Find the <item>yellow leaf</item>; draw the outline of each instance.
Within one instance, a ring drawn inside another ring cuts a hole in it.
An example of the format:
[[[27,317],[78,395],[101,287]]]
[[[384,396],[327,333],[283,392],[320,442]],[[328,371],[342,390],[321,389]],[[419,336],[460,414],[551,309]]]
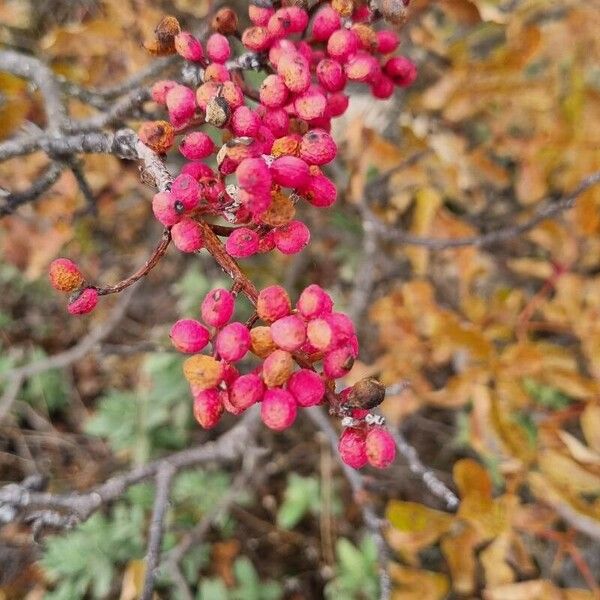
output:
[[[407,567],[394,563],[388,568],[394,585],[392,596],[392,600],[441,600],[445,598],[449,589],[448,579],[445,575],[425,570]]]
[[[441,544],[441,548],[448,564],[451,576],[452,587],[455,592],[461,596],[471,594],[475,590],[476,580],[476,572],[477,566],[475,558],[475,554],[476,546],[480,543],[481,539],[474,528],[464,522],[459,530],[444,538]]]
[[[539,468],[549,481],[562,488],[569,490],[575,494],[595,494],[600,493],[600,477],[587,470],[569,457],[551,449],[540,451],[538,459]]]
[[[483,595],[484,600],[563,600],[562,590],[557,589],[550,581],[544,580],[530,581],[499,586],[493,589],[488,589],[484,590]]]
[[[506,532],[495,538],[480,554],[480,560],[484,570],[486,585],[494,588],[500,585],[511,583],[515,580],[513,571],[509,566],[506,561],[511,545],[511,538],[510,534]]]
[[[456,462],[453,469],[453,478],[459,490],[460,495],[464,498],[468,496],[476,495],[484,499],[491,499],[492,495],[492,483],[488,473],[479,463],[472,459],[463,459]]]
[[[597,452],[600,452],[600,405],[596,403],[589,403],[585,408],[580,418],[580,422],[584,436],[590,447]]]
[[[119,600],[134,600],[139,597],[142,592],[145,572],[145,564],[144,560],[138,559],[136,560],[130,560],[126,568],[123,576]]]
[[[420,236],[427,236],[431,231],[431,226],[442,201],[440,193],[435,189],[431,187],[421,188],[416,194],[415,199],[415,205],[412,222],[411,232]],[[416,274],[421,275],[425,274],[428,266],[429,250],[421,247],[411,247],[406,249],[406,253],[411,261]]]
[[[600,464],[600,454],[592,450],[583,444],[574,436],[565,431],[561,430],[557,434],[567,447],[574,459],[581,463],[587,464],[598,465]]]

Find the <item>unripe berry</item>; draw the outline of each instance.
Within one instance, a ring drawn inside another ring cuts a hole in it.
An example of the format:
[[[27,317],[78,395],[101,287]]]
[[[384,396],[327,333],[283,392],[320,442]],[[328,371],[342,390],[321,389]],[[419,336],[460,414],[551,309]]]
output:
[[[81,286],[84,281],[83,275],[75,263],[67,258],[60,258],[53,260],[49,267],[49,276],[51,285],[57,290],[63,292],[72,292]]]
[[[271,335],[273,340],[278,347],[289,352],[293,352],[299,349],[306,340],[306,324],[302,319],[296,315],[288,315],[272,323],[271,328]]]
[[[198,390],[192,388],[192,393],[194,398],[193,407],[193,413],[196,420],[204,429],[211,429],[217,425],[223,412],[223,404],[218,390],[214,389]]]
[[[394,439],[390,433],[385,428],[376,426],[368,430],[366,437],[366,452],[369,463],[374,467],[382,469],[388,467],[394,461],[396,453],[396,447]]]
[[[218,333],[215,344],[216,351],[222,359],[228,362],[235,362],[241,359],[246,354],[250,347],[250,334],[248,329],[244,324],[237,322],[228,324]]]
[[[325,319],[321,318],[317,318],[309,321],[307,328],[307,336],[308,340],[313,347],[319,351],[327,351],[333,347],[334,343],[334,333],[333,329]]]
[[[273,8],[267,7],[262,7],[250,4],[248,9],[248,13],[250,20],[254,25],[261,26],[266,26],[270,18],[275,12]]]
[[[184,211],[192,210],[197,207],[199,200],[200,187],[198,183],[191,175],[185,174],[179,174],[173,181],[171,187],[171,193],[176,199],[182,203]]]
[[[346,428],[342,434],[338,446],[339,453],[343,462],[353,468],[359,469],[365,466],[368,461],[366,450],[366,444],[364,431],[352,428]]]
[[[201,313],[202,319],[207,325],[219,328],[225,325],[230,319],[233,313],[235,304],[235,298],[230,292],[224,289],[218,288],[209,292],[205,297],[201,305]]]
[[[210,338],[209,331],[197,321],[193,319],[181,319],[174,323],[170,330],[170,334],[171,341],[175,348],[181,352],[193,354],[201,351],[207,344]]]
[[[171,192],[160,192],[155,194],[152,201],[152,208],[154,216],[166,227],[171,227],[180,221],[185,210],[183,203],[176,198]]]
[[[291,354],[283,350],[275,350],[264,360],[262,368],[262,375],[265,385],[269,388],[283,385],[288,380],[292,373],[294,368],[294,362]]]
[[[331,117],[336,117],[340,116],[345,113],[347,109],[349,104],[349,100],[348,96],[340,92],[338,93],[330,94],[327,99],[328,101],[328,112]]]
[[[315,15],[312,26],[312,36],[315,41],[325,41],[341,26],[341,19],[339,14],[328,4],[319,9]]]
[[[265,161],[261,158],[249,158],[243,160],[236,169],[236,177],[241,188],[251,193],[258,193],[269,192],[271,185],[271,175]]]
[[[271,336],[270,327],[264,326],[258,326],[250,330],[251,343],[250,348],[251,352],[261,358],[265,358],[277,348]]]
[[[177,53],[187,60],[197,62],[203,60],[204,53],[200,42],[190,32],[181,32],[175,36],[174,42]]]
[[[323,58],[317,65],[316,72],[319,83],[329,92],[334,92],[341,91],[344,87],[346,83],[346,77],[342,65],[336,60],[328,58]]]
[[[215,148],[213,140],[206,134],[197,130],[185,136],[180,145],[179,149],[182,155],[189,160],[206,158],[212,154]]]
[[[274,183],[288,188],[299,189],[303,189],[309,183],[310,175],[310,171],[306,162],[299,158],[294,156],[283,156],[273,161],[271,165],[270,170]]]
[[[221,96],[227,103],[231,111],[233,111],[244,104],[244,96],[240,87],[232,81],[226,81],[221,84],[220,91]]]
[[[261,418],[264,424],[271,429],[278,431],[282,431],[291,426],[295,420],[297,413],[297,409],[295,400],[291,394],[285,390],[276,388],[277,389],[270,389],[265,392],[263,400],[261,404]]]
[[[337,147],[331,135],[324,130],[314,129],[305,134],[302,139],[299,156],[305,161],[310,164],[319,165],[323,165],[332,161],[335,157],[337,153]]]
[[[208,39],[206,43],[206,52],[209,59],[214,62],[221,63],[225,63],[230,58],[231,50],[229,43],[226,37],[219,33],[213,33]]]
[[[162,154],[166,153],[172,146],[174,139],[174,130],[172,125],[166,121],[152,121],[143,123],[138,130],[138,136],[142,142],[157,153]]]
[[[303,222],[295,220],[275,230],[275,245],[278,250],[284,254],[294,254],[302,250],[310,242],[310,232],[308,228]]]
[[[182,252],[189,253],[196,252],[202,248],[204,244],[203,234],[198,223],[190,218],[184,217],[171,228],[171,234],[174,245]]]
[[[229,71],[224,64],[218,63],[211,63],[205,68],[203,78],[203,82],[210,82],[221,83],[231,80],[231,76]]]
[[[310,66],[306,58],[297,52],[291,55],[285,55],[280,58],[277,67],[277,72],[282,78],[287,88],[291,91],[298,94],[302,93],[307,90],[311,82]]]
[[[330,57],[334,58],[341,62],[345,62],[348,58],[356,52],[358,48],[358,36],[353,31],[345,29],[337,29],[329,38],[327,44],[327,51]]]
[[[304,407],[308,407],[318,405],[321,401],[325,393],[325,386],[320,376],[316,373],[308,369],[302,369],[293,373],[288,381],[287,386],[288,391],[294,396],[299,406]]]
[[[322,117],[325,113],[327,105],[327,100],[324,94],[314,87],[310,87],[306,92],[296,97],[294,102],[294,106],[297,116],[305,120],[308,121]]]
[[[188,123],[195,113],[196,105],[194,92],[188,87],[181,85],[177,85],[167,92],[165,99],[170,121],[175,128],[179,128]]]
[[[354,353],[350,348],[342,347],[331,351],[326,354],[323,360],[323,371],[328,378],[337,379],[346,376],[353,366],[355,358]]]
[[[190,384],[199,391],[206,390],[217,386],[223,378],[224,374],[224,364],[210,356],[201,354],[197,354],[185,360],[183,366],[184,375]]]
[[[271,74],[264,79],[259,91],[260,102],[265,106],[272,108],[279,108],[283,106],[287,100],[288,96],[288,89],[285,84],[284,79],[280,76],[275,74]]]
[[[254,404],[260,401],[264,393],[264,385],[260,377],[253,373],[238,377],[232,384],[229,391],[229,400],[231,405],[241,412],[245,410]]]
[[[211,178],[214,177],[214,172],[209,166],[204,163],[199,161],[185,163],[181,170],[180,174],[184,174],[192,176],[196,181],[207,178]],[[202,197],[202,188],[200,185],[200,194]]]
[[[213,30],[223,35],[235,35],[238,30],[238,19],[236,13],[231,8],[225,7],[220,9],[219,9],[215,15],[211,24]]]
[[[278,108],[280,109],[271,109],[263,116],[262,121],[263,125],[274,135],[272,136],[280,137],[284,135],[288,132],[290,125],[290,120],[287,113],[284,109]],[[269,153],[268,151],[264,153]]]
[[[273,285],[267,287],[260,291],[257,299],[256,310],[259,317],[264,321],[269,322],[273,322],[291,313],[291,301],[285,289],[277,285]]]
[[[302,291],[296,305],[299,313],[306,319],[314,319],[330,313],[333,306],[333,302],[330,296],[319,286],[315,284],[311,284]]]
[[[227,239],[225,247],[229,255],[235,258],[244,258],[253,255],[258,251],[259,239],[258,234],[254,231],[245,227],[241,227],[236,229],[235,229]]]
[[[88,287],[80,291],[75,291],[69,298],[67,310],[71,315],[80,315],[89,313],[96,307],[99,297],[98,291],[92,287]]]
[[[163,105],[166,103],[166,95],[170,89],[179,84],[173,80],[159,80],[152,85],[151,90],[151,97],[153,101]]]
[[[255,137],[258,132],[261,123],[258,115],[249,108],[245,106],[240,106],[233,112],[230,123],[230,126],[235,136],[242,136]]]
[[[389,59],[384,66],[384,73],[393,81],[395,85],[402,87],[406,87],[412,84],[415,80],[417,76],[417,69],[414,63],[407,58],[401,56],[397,56]]]
[[[335,203],[337,195],[337,189],[334,183],[325,176],[321,174],[317,175],[311,176],[308,184],[303,190],[303,195],[309,203],[317,207],[329,207]]]
[[[265,51],[271,44],[273,37],[272,33],[266,26],[253,26],[255,27],[250,27],[244,30],[241,40],[243,45],[250,50],[257,52]]]
[[[381,99],[385,99],[389,98],[393,95],[394,89],[394,85],[391,79],[385,75],[382,74],[376,81],[371,84],[371,92],[375,98]]]
[[[400,43],[397,33],[392,30],[388,29],[384,29],[376,32],[377,42],[377,51],[382,54],[388,54],[393,52],[396,50]]]

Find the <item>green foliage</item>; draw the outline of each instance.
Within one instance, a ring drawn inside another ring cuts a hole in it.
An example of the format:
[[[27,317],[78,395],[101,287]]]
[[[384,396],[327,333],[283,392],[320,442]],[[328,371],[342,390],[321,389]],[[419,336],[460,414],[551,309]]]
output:
[[[559,390],[553,387],[542,384],[534,379],[527,377],[521,382],[527,394],[533,398],[535,402],[549,409],[558,410],[565,408],[571,403],[571,399]]]
[[[374,540],[369,536],[365,536],[357,548],[348,540],[342,537],[337,541],[336,548],[337,561],[335,577],[328,583],[325,589],[325,595],[329,600],[348,599],[369,599],[377,597],[378,589],[378,577],[377,550]]]
[[[97,513],[68,534],[48,538],[41,564],[50,580],[57,582],[57,588],[44,596],[48,600],[76,600],[88,597],[95,599],[105,598],[109,593],[114,579],[116,566],[125,563],[132,558],[140,558],[144,552],[144,515],[142,510],[136,507],[128,508],[123,505],[117,505],[109,518]]]
[[[147,355],[142,368],[142,376],[136,390],[132,392],[112,391],[101,398],[96,412],[86,425],[86,432],[92,435],[106,437],[114,450],[133,456],[136,462],[141,463],[145,461],[159,450],[183,448],[188,439],[190,416],[189,390],[185,381],[181,374],[181,359],[177,355],[166,353],[155,353]]]
[[[246,557],[239,557],[234,563],[233,568],[237,584],[235,588],[231,590],[227,589],[222,580],[217,578],[203,579],[198,590],[197,600],[278,600],[282,595],[281,586],[276,582],[271,580],[261,581],[251,561]]]
[[[284,496],[284,500],[279,508],[277,515],[277,525],[285,529],[291,529],[300,522],[307,513],[318,514],[320,507],[320,488],[318,479],[315,477],[304,477],[300,476],[295,473],[290,473],[288,477],[287,485]]]

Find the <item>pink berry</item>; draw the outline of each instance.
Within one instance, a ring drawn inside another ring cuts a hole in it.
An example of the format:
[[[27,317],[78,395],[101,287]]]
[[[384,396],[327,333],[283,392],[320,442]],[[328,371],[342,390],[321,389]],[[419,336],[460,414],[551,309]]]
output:
[[[270,169],[273,180],[275,183],[284,187],[296,189],[302,189],[307,185],[310,179],[310,171],[308,166],[304,160],[294,156],[283,156],[274,160]]]
[[[251,22],[255,25],[262,26],[266,26],[270,18],[274,13],[274,9],[269,7],[261,7],[251,4],[250,3],[248,10],[249,17]]]
[[[287,8],[288,16],[291,22],[290,31],[293,33],[302,33],[306,29],[309,20],[309,16],[307,12],[302,8],[298,6],[292,5]]]
[[[231,50],[229,43],[226,37],[219,33],[213,33],[208,39],[206,43],[206,52],[208,57],[212,62],[221,63],[225,63],[230,58]]]
[[[381,69],[378,61],[370,54],[361,50],[348,59],[345,65],[345,73],[350,81],[363,82],[368,82],[375,81],[381,74]]]
[[[182,155],[189,160],[200,159],[206,158],[214,152],[215,146],[213,140],[206,134],[197,130],[185,136],[180,145],[179,149]]]
[[[353,468],[358,469],[362,468],[367,464],[368,460],[366,449],[365,435],[363,431],[352,428],[346,428],[342,434],[339,442],[338,449],[343,462]]]
[[[271,64],[276,68],[278,64],[281,57],[287,55],[295,53],[297,50],[295,45],[293,41],[286,39],[279,39],[274,42],[269,51],[268,59]]]
[[[175,36],[174,42],[176,51],[185,59],[189,61],[201,61],[204,54],[201,44],[198,39],[188,32],[183,31]]]
[[[328,4],[319,9],[315,15],[312,26],[312,36],[315,41],[325,41],[341,26],[341,19],[339,14]]]
[[[286,316],[291,313],[291,302],[287,293],[283,287],[277,285],[273,285],[263,289],[259,293],[256,306],[258,316],[264,321],[269,322],[273,322]]]
[[[174,323],[170,331],[170,335],[171,341],[175,348],[181,352],[188,353],[196,353],[201,351],[207,344],[210,338],[209,331],[197,321],[193,319],[181,319]]]
[[[49,269],[49,276],[51,285],[57,290],[63,292],[71,292],[77,289],[84,283],[84,279],[83,275],[76,264],[72,261],[66,258],[58,258],[51,262]]]
[[[263,125],[269,129],[275,137],[280,137],[284,135],[288,132],[290,124],[290,120],[288,115],[284,109],[269,109],[262,118]]]
[[[293,220],[283,226],[276,229],[274,238],[276,248],[284,254],[294,254],[302,250],[310,242],[310,232],[307,226],[302,221]]]
[[[400,41],[397,33],[389,29],[379,30],[376,34],[377,40],[377,51],[382,54],[388,54],[394,52],[399,45]]]
[[[227,239],[225,246],[229,255],[235,258],[244,258],[253,255],[258,251],[259,241],[258,233],[246,227],[240,227],[235,229]]]
[[[337,189],[334,183],[321,173],[310,177],[308,184],[303,190],[303,194],[308,202],[317,207],[329,207],[335,203],[337,195]]]
[[[276,388],[266,390],[261,406],[261,418],[264,424],[271,429],[278,431],[284,430],[291,426],[295,420],[297,412],[296,403],[294,398],[290,393],[285,390]]]
[[[371,84],[371,92],[375,98],[381,99],[385,99],[389,98],[393,95],[394,89],[394,85],[392,80],[388,77],[382,74],[376,81]]]
[[[224,64],[212,62],[206,67],[204,71],[203,80],[205,83],[208,82],[223,83],[231,80],[231,76],[229,71]]]
[[[308,369],[302,369],[292,374],[287,383],[287,389],[295,398],[299,406],[306,407],[317,405],[321,402],[325,393],[325,386],[320,376],[316,373]]]
[[[184,174],[192,176],[197,182],[201,179],[214,177],[214,172],[209,166],[202,162],[197,161],[187,163],[181,168],[180,174]]]
[[[192,210],[197,207],[199,200],[199,194],[200,190],[198,182],[190,175],[186,174],[179,174],[173,181],[171,188],[171,193],[183,206],[183,210],[186,211]]]
[[[255,26],[254,27],[250,27],[244,30],[241,40],[243,45],[250,50],[257,52],[261,52],[267,50],[273,41],[273,34],[266,26]]]
[[[213,81],[207,81],[198,87],[196,91],[196,102],[199,108],[206,112],[208,104],[218,94],[220,89],[220,83]]]
[[[297,308],[300,314],[306,319],[310,320],[331,313],[333,302],[330,296],[320,286],[312,284],[303,290],[297,302]]]
[[[169,118],[173,126],[177,128],[181,127],[187,123],[194,116],[196,105],[194,92],[188,87],[181,85],[177,85],[168,91],[165,97],[167,107],[169,114]]]
[[[255,192],[251,192],[244,189],[240,189],[238,195],[238,199],[242,206],[241,208],[245,208],[253,218],[258,219],[267,211],[272,201],[271,195],[269,190],[258,190]],[[259,243],[258,252],[261,252],[261,239],[259,239]],[[240,210],[238,210],[237,215],[240,216]]]
[[[238,377],[232,384],[229,391],[229,400],[232,406],[241,412],[245,410],[254,404],[260,401],[264,393],[264,385],[260,377],[253,373]]]
[[[327,105],[327,100],[325,95],[315,87],[311,87],[305,92],[295,98],[294,106],[297,116],[304,120],[309,121],[322,117],[325,113]]]
[[[230,126],[233,132],[237,136],[243,136],[254,137],[258,132],[260,125],[260,120],[257,114],[249,108],[245,106],[239,106],[234,112],[230,122]]]
[[[260,126],[256,140],[259,142],[261,149],[261,153],[265,154],[269,154],[273,143],[275,138],[273,134],[270,129],[264,126]]]
[[[333,330],[336,344],[337,345],[348,342],[355,334],[355,329],[351,319],[346,314],[338,312],[333,312],[324,317]]]
[[[153,197],[152,204],[153,215],[166,227],[171,227],[180,221],[185,210],[183,203],[176,198],[171,192],[159,192]]]
[[[329,38],[327,42],[327,51],[330,57],[338,60],[341,62],[345,62],[348,58],[356,52],[359,46],[359,40],[357,35],[353,31],[345,29],[337,29]]]
[[[201,306],[201,313],[202,319],[207,325],[219,328],[225,325],[230,319],[233,313],[235,304],[235,297],[228,291],[220,287],[209,292],[205,297]]]
[[[306,340],[306,325],[302,319],[296,315],[289,315],[279,319],[272,323],[271,328],[271,336],[275,344],[282,349],[291,352],[298,350]]]
[[[274,236],[274,231],[272,230],[265,234],[260,238],[259,247],[259,253],[264,253],[272,251],[275,247]]]
[[[417,68],[407,57],[397,56],[389,59],[384,66],[384,72],[397,86],[404,87],[411,85],[417,77]]]
[[[174,245],[181,251],[187,253],[192,253],[198,251],[203,247],[204,243],[202,232],[198,223],[190,218],[184,217],[171,228],[171,234]]]
[[[252,193],[258,194],[268,192],[271,186],[271,175],[265,161],[261,158],[247,158],[240,163],[236,170],[236,175],[240,188]]]
[[[337,153],[337,147],[331,135],[325,131],[320,129],[314,129],[307,132],[303,137],[300,146],[300,158],[310,164],[319,165],[323,165],[332,161],[335,157]]]
[[[151,96],[153,101],[163,105],[166,104],[166,94],[174,87],[178,85],[177,81],[169,80],[161,80],[154,83],[151,89]]]
[[[99,297],[98,291],[92,287],[88,287],[82,290],[74,292],[69,298],[67,310],[71,315],[80,315],[89,313],[96,307]]]
[[[329,92],[337,92],[342,90],[346,83],[346,77],[342,65],[336,60],[328,58],[323,58],[318,64],[316,68],[317,77],[320,84]]]
[[[288,90],[282,77],[275,74],[271,74],[264,79],[259,91],[260,102],[265,106],[272,108],[279,108],[284,105],[288,97]]]
[[[337,379],[346,376],[353,366],[355,357],[354,352],[350,349],[345,347],[341,347],[327,353],[323,360],[323,371],[328,378]]]
[[[330,94],[327,99],[328,101],[328,112],[331,117],[336,117],[340,116],[345,113],[349,105],[349,100],[348,96],[340,92],[338,93]]]
[[[193,409],[194,416],[197,422],[205,429],[211,429],[217,425],[223,412],[223,404],[218,390],[214,388],[200,391],[192,389],[192,393],[194,398]]]
[[[221,330],[217,336],[215,345],[216,350],[223,360],[230,362],[235,362],[241,359],[248,351],[251,342],[249,330],[244,324],[237,322],[228,324]]]
[[[307,90],[311,82],[310,65],[306,58],[297,52],[296,53],[283,55],[279,60],[277,66],[277,72],[282,78],[287,88],[294,93],[301,93]]]
[[[394,461],[396,453],[396,445],[393,437],[385,428],[375,426],[370,429],[366,436],[366,452],[369,463],[374,467],[382,469],[387,467]]]
[[[324,352],[333,348],[334,342],[334,331],[330,324],[325,319],[317,318],[309,321],[307,328],[307,337],[309,342],[316,350]]]

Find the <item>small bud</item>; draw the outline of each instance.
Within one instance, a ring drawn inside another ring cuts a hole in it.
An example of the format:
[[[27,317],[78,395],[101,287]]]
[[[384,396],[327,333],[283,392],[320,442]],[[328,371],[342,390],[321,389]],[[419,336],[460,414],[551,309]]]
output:
[[[76,291],[70,296],[67,309],[70,314],[75,315],[80,315],[89,313],[96,307],[99,297],[98,291],[92,287],[88,287],[82,290]]]
[[[261,406],[261,418],[264,424],[271,429],[278,431],[284,430],[292,425],[295,420],[297,413],[297,409],[295,400],[291,394],[285,390],[276,388],[266,390]]]
[[[174,128],[168,121],[149,121],[142,124],[138,131],[138,136],[142,142],[158,154],[165,154],[171,147],[174,140]]]
[[[201,354],[197,354],[185,360],[183,367],[184,375],[190,384],[200,391],[215,387],[220,383],[224,375],[224,365],[212,357]]]
[[[53,260],[49,267],[49,276],[52,287],[57,290],[63,292],[72,292],[81,286],[84,282],[84,277],[75,263],[67,258],[60,258]]]
[[[292,355],[284,350],[275,350],[263,361],[262,374],[263,380],[266,386],[271,388],[283,385],[289,378],[293,371],[294,365]]]
[[[228,362],[235,362],[242,359],[249,349],[251,340],[248,328],[244,324],[237,322],[228,324],[218,333],[215,344],[216,350],[222,359]]]
[[[269,322],[273,322],[291,313],[291,302],[287,293],[283,287],[277,285],[273,285],[263,289],[259,293],[256,308],[258,316],[264,321]]]
[[[199,352],[206,346],[210,338],[208,330],[197,321],[193,319],[181,319],[174,323],[170,331],[170,335],[171,341],[175,348],[181,352],[192,354]]]
[[[316,373],[308,369],[302,369],[292,374],[288,381],[287,386],[288,391],[294,396],[299,406],[308,407],[318,405],[322,400],[325,393],[325,386],[320,376]]]
[[[338,447],[343,462],[353,468],[359,469],[365,466],[368,461],[366,450],[366,444],[364,431],[352,428],[348,428],[343,431]]]
[[[376,426],[369,429],[366,438],[366,453],[370,464],[375,467],[382,469],[388,467],[394,461],[396,453],[396,447],[395,442],[392,436],[385,428]]]
[[[192,388],[192,393],[194,398],[193,409],[194,416],[197,422],[205,429],[211,429],[217,425],[223,412],[223,404],[218,389],[213,389],[199,390]]]
[[[182,252],[191,253],[199,251],[204,245],[204,241],[202,231],[198,223],[192,219],[184,217],[171,228],[171,234],[174,245]]]

